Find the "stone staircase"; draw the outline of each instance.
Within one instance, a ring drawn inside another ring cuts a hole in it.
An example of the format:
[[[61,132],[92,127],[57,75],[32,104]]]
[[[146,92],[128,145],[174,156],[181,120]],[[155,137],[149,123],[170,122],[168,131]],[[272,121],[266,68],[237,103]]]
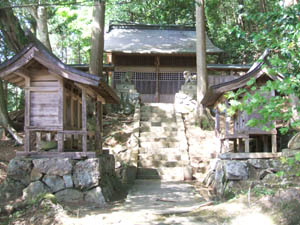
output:
[[[176,114],[174,108],[174,104],[154,103],[146,104],[141,107],[140,116],[140,128],[139,141],[140,145],[138,157],[138,164],[137,179],[161,179],[169,181],[179,181],[189,178],[189,158],[187,140],[185,134],[185,130],[181,114]]]

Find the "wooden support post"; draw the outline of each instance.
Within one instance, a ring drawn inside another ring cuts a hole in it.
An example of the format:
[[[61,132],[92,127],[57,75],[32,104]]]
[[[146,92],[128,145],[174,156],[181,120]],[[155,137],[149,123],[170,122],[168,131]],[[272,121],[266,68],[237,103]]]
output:
[[[229,106],[228,107],[228,102],[226,99],[225,103],[226,107],[225,114],[225,135],[228,135],[229,133],[229,123],[230,117],[228,117],[227,112],[227,110]]]
[[[220,125],[220,117],[218,108],[217,107],[216,114],[215,121],[216,119],[215,126],[215,134],[218,138],[219,137]]]
[[[220,139],[220,153],[223,153],[224,145],[224,140],[220,138],[219,141]]]
[[[75,125],[74,112],[75,114],[74,107],[74,101],[73,97],[74,87],[72,87],[70,95],[70,102],[71,100],[70,104],[71,120],[71,128],[73,129],[75,128],[74,123]],[[74,137],[71,133],[70,138],[70,149],[73,149],[73,143]]]
[[[96,126],[95,143],[95,149],[96,151],[99,150],[101,155],[103,153],[102,148],[102,133],[103,129],[102,116],[103,112],[102,107],[102,103],[98,101],[96,101]]]
[[[263,144],[264,152],[268,152],[268,138],[265,134],[263,137]]]
[[[157,102],[160,102],[159,87],[159,73],[160,59],[158,55],[156,58],[156,93],[155,95]]]
[[[30,88],[29,90],[30,84],[30,78],[26,78],[25,76],[25,111],[24,119],[25,127],[24,131],[25,135],[25,140],[24,144],[25,152],[30,152],[31,148],[30,143],[31,142],[30,131],[26,128],[30,126],[30,111],[31,111],[30,107],[31,103],[30,96]]]
[[[58,152],[63,152],[64,150],[64,134],[62,132],[58,132],[57,134],[57,138]]]
[[[240,137],[238,140],[238,152],[242,152],[242,140]]]
[[[272,153],[277,153],[277,139],[276,134],[272,134]]]
[[[41,132],[36,132],[36,150],[39,151],[41,150]]]
[[[87,112],[86,95],[86,90],[84,89],[82,89],[82,131],[87,131]],[[87,133],[86,133],[82,135],[82,148],[83,152],[86,152],[87,150]]]
[[[224,150],[225,152],[229,152],[230,150],[229,139],[225,139],[224,142]]]
[[[59,104],[58,119],[59,125],[64,127],[67,124],[65,124],[67,121],[66,116],[67,118],[66,111],[66,97],[65,93],[64,82],[63,80],[59,80],[60,85],[59,96],[58,102]]]
[[[51,133],[50,132],[46,134],[46,141],[50,142],[52,138],[51,137]]]
[[[245,138],[245,152],[248,153],[250,152],[250,147],[249,138]]]
[[[234,152],[237,152],[237,139],[234,139],[233,143],[234,141]]]
[[[255,152],[259,152],[260,147],[259,144],[259,136],[257,136],[255,140],[256,142],[256,147]]]
[[[31,148],[30,150],[30,139],[31,141],[30,135],[30,131],[27,129],[25,129],[25,140],[24,144],[25,152],[30,152]]]

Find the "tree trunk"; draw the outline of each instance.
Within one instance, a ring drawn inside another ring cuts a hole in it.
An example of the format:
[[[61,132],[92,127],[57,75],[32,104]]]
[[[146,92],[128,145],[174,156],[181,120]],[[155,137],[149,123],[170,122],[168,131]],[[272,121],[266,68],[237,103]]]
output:
[[[3,34],[5,42],[10,49],[16,53],[20,51],[28,42],[24,32],[21,27],[19,22],[12,9],[10,7],[5,9],[0,9],[0,29]],[[17,143],[22,144],[23,142],[22,138],[20,137],[12,126],[11,122],[8,115],[5,93],[3,87],[3,83],[0,78],[0,125],[4,127],[13,137],[17,142]],[[2,0],[5,5],[10,5],[9,0]]]
[[[28,41],[25,36],[25,34],[21,27],[19,22],[12,9],[10,8],[6,8],[4,9],[0,9],[0,29],[3,34],[5,42],[12,51],[17,52],[21,50],[26,44]],[[7,5],[11,5],[10,4],[8,0],[2,0],[3,4]]]
[[[9,118],[8,114],[6,101],[4,97],[3,81],[0,78],[0,125],[4,127],[13,137],[17,142],[19,144],[23,144],[23,142],[22,138],[18,135],[16,131],[13,127]]]
[[[208,83],[208,79],[206,67],[206,40],[205,25],[204,4],[204,0],[196,0],[196,24],[197,46],[197,97],[197,101],[199,110],[199,114],[201,117],[204,113],[203,106],[202,108],[201,102],[205,95],[207,90]]]
[[[90,65],[89,72],[92,74],[97,75],[101,77],[103,76],[102,69],[103,71],[103,59],[104,37],[104,33],[105,11],[105,1],[103,0],[94,0],[93,22],[92,26],[91,47]]]
[[[48,27],[47,20],[48,20],[47,13],[47,9],[43,6],[37,6],[39,7],[34,7],[30,8],[30,12],[33,17],[35,18],[37,27],[37,33],[40,41],[51,51],[53,51],[52,50],[49,37]]]

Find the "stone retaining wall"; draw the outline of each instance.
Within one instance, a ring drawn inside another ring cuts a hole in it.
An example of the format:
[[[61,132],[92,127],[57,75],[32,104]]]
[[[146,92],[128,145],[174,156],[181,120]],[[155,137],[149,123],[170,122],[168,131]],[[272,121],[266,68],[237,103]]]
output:
[[[207,176],[206,183],[213,185],[216,195],[220,197],[225,197],[231,194],[236,194],[241,191],[247,191],[255,186],[259,187],[260,186],[274,188],[281,187],[281,185],[286,186],[293,185],[293,181],[295,178],[297,170],[293,171],[293,169],[287,164],[283,164],[279,158],[277,159],[259,159],[237,160],[217,160],[211,162],[211,168],[213,172],[209,178]],[[278,176],[277,172],[283,171],[282,175]]]
[[[74,160],[66,158],[44,158],[40,159],[22,158],[15,158],[10,161],[8,168],[7,179],[22,183],[26,187],[23,191],[23,198],[31,198],[44,193],[51,193],[55,195],[58,201],[66,203],[86,203],[91,206],[100,207],[104,206],[106,202],[114,200],[124,196],[124,192],[122,189],[122,185],[115,175],[115,164],[114,157],[108,154],[106,155],[102,155],[96,158],[92,158],[79,160]]]

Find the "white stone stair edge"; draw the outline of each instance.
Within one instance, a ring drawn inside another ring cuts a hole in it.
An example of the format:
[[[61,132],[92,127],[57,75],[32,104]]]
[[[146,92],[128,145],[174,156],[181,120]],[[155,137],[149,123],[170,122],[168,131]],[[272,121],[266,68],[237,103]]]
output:
[[[174,110],[176,117],[176,119],[178,130],[177,129],[178,134],[177,134],[180,138],[181,136],[180,145],[180,149],[181,151],[187,153],[183,156],[186,156],[181,158],[185,159],[184,158],[189,160],[190,162],[190,159],[188,151],[188,142],[185,131],[185,127],[183,119],[181,113],[176,111],[176,108],[174,104]]]
[[[136,104],[135,108],[135,112],[133,118],[133,132],[130,137],[130,146],[131,150],[130,163],[132,166],[138,166],[138,157],[140,145],[139,141],[140,131],[140,121],[141,115],[140,104]]]

